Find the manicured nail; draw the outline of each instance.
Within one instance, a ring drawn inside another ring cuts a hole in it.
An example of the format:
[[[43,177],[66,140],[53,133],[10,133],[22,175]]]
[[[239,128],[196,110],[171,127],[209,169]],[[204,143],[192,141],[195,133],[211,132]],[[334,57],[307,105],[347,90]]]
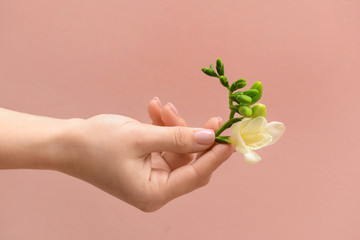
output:
[[[223,123],[222,120],[222,118],[220,117],[218,117],[218,123],[219,127],[221,127]]]
[[[162,105],[160,99],[158,97],[154,97],[153,100],[155,100],[157,104],[161,107]]]
[[[170,108],[174,113],[174,114],[178,116],[179,114],[177,110],[173,104],[172,103],[168,103]]]
[[[215,135],[213,130],[199,130],[201,131],[196,131],[194,135],[195,139],[195,140],[198,144],[207,145],[208,145],[213,143],[215,139]]]

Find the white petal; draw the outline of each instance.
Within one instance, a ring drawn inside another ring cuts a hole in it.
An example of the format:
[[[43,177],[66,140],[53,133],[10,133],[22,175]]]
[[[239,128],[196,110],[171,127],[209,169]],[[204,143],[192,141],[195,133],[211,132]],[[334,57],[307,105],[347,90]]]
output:
[[[284,124],[280,122],[279,122],[274,121],[267,124],[264,130],[264,133],[269,135],[272,137],[272,141],[267,143],[266,145],[270,145],[276,142],[283,134],[285,130],[286,129]]]
[[[244,118],[244,119],[238,122],[234,123],[231,127],[231,131],[233,135],[237,135],[235,134],[240,133],[241,129],[245,128],[249,123],[251,120],[251,118]]]
[[[256,152],[252,151],[249,152],[244,154],[244,159],[246,163],[250,164],[254,164],[260,161],[261,159],[261,158]]]
[[[244,129],[242,129],[241,133],[242,135],[253,134],[258,134],[262,132],[265,127],[267,123],[266,119],[264,117],[260,116],[251,120]]]
[[[237,151],[243,153],[245,153],[249,151],[243,139],[240,134],[241,133],[237,133],[231,140],[231,143],[235,146]]]
[[[239,145],[245,145],[245,144],[240,134],[241,133],[241,129],[245,127],[250,121],[252,119],[248,118],[244,118],[243,120],[235,123],[231,126],[231,142],[235,147]]]
[[[259,135],[252,134],[254,135],[249,135],[243,136],[243,139],[245,143],[250,149],[255,150],[259,149],[265,146],[266,146],[272,142],[272,136],[271,136],[268,134],[257,134]]]

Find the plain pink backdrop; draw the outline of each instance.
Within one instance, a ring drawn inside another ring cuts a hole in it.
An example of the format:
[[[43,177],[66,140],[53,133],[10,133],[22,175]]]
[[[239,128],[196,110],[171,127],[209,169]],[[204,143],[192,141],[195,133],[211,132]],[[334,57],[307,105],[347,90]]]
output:
[[[71,0],[0,0],[0,107],[36,114],[62,118],[77,117],[88,117],[101,113],[111,113],[129,116],[144,122],[150,122],[147,116],[147,102],[156,95],[165,103],[171,100],[191,126],[201,126],[211,116],[228,117],[226,92],[214,78],[206,77],[200,70],[220,57],[224,61],[226,74],[231,81],[245,77],[250,84],[258,80],[264,83],[264,95],[261,101],[268,106],[268,120],[284,121],[288,130],[277,144],[259,151],[264,159],[258,165],[246,166],[240,153],[234,154],[214,175],[209,185],[170,203],[155,213],[146,214],[80,180],[52,171],[16,170],[0,171],[0,239],[243,239],[258,240],[262,239],[351,240],[360,239],[360,148],[359,144],[360,32],[360,0],[247,1],[241,0],[216,1],[196,0],[177,1],[143,0]]]

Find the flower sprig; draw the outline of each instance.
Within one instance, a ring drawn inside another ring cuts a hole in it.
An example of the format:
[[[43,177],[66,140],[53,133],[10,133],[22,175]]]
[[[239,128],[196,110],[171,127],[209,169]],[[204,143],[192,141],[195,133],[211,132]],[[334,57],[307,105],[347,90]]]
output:
[[[226,75],[225,77],[224,65],[220,58],[216,60],[216,71],[212,65],[208,68],[201,68],[202,71],[209,76],[218,78],[220,82],[228,91],[228,102],[230,111],[229,118],[219,129],[215,134],[215,141],[223,143],[232,143],[236,148],[236,150],[244,154],[246,163],[254,163],[260,161],[262,158],[253,151],[274,143],[279,139],[285,130],[284,124],[277,122],[273,122],[267,123],[266,118],[267,109],[265,105],[257,102],[261,99],[263,92],[263,84],[259,81],[255,82],[248,90],[242,90],[247,84],[246,79],[240,79],[234,82],[230,85]],[[221,132],[231,127],[231,136],[220,136]],[[241,116],[235,117],[236,113]]]
[[[221,133],[228,128],[229,128],[235,123],[242,120],[244,118],[254,118],[260,116],[266,117],[266,106],[263,104],[257,104],[252,107],[249,107],[259,101],[262,96],[263,86],[260,81],[255,82],[250,89],[243,91],[239,91],[247,85],[246,79],[240,79],[229,85],[227,78],[224,74],[224,65],[221,60],[222,59],[217,59],[216,66],[216,73],[212,65],[210,65],[210,68],[201,68],[202,71],[209,76],[219,78],[220,82],[224,87],[228,89],[229,97],[229,105],[230,113],[229,120],[223,124],[221,128],[215,134],[217,142],[230,143],[230,136],[220,136]],[[241,115],[240,117],[234,118],[235,114]]]

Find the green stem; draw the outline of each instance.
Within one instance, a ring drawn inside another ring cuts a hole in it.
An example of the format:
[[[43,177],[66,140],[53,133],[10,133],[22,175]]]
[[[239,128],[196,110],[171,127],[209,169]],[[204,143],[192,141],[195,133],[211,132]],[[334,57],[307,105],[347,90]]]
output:
[[[235,111],[231,110],[229,117],[229,119],[233,119],[235,114]]]
[[[229,88],[229,108],[231,109],[232,106],[233,108],[233,102],[230,98],[230,97],[232,93]],[[229,119],[230,119],[234,118],[235,112],[234,110],[231,110],[229,117]]]
[[[244,118],[233,118],[231,119],[230,119],[222,125],[216,133],[215,135],[216,137],[220,135],[223,131],[232,126],[233,123],[237,122],[242,120]]]

